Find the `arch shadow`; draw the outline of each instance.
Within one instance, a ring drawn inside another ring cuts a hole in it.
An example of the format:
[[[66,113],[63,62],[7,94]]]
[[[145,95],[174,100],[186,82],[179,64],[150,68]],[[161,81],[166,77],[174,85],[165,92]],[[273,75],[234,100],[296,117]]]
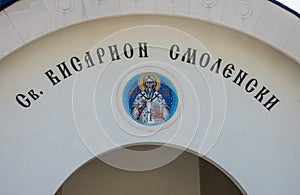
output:
[[[160,147],[166,147],[171,150],[176,150],[182,152],[176,159],[166,165],[152,170],[144,171],[131,171],[119,169],[101,160],[101,156],[108,154],[113,155],[119,150],[115,148],[101,154],[97,157],[92,158],[80,166],[72,173],[71,173],[58,189],[55,195],[82,194],[90,193],[119,194],[147,194],[148,191],[151,194],[175,194],[180,194],[182,189],[186,193],[188,188],[188,194],[212,195],[214,194],[226,194],[230,195],[247,194],[246,192],[234,177],[219,165],[214,162],[210,159],[190,149],[185,149],[176,145],[164,145],[161,143],[140,143],[123,146],[122,148],[135,151],[150,151]],[[161,186],[174,186],[168,189]],[[165,175],[160,180],[157,176]],[[165,176],[170,174],[170,178]],[[119,186],[117,190],[115,186]],[[151,187],[148,186],[151,182]]]

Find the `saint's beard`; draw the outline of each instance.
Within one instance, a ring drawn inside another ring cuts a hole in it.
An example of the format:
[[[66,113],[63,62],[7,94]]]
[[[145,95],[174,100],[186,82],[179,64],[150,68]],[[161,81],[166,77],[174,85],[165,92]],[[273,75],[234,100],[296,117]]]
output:
[[[154,91],[154,87],[146,87],[146,93],[148,98],[152,98]]]

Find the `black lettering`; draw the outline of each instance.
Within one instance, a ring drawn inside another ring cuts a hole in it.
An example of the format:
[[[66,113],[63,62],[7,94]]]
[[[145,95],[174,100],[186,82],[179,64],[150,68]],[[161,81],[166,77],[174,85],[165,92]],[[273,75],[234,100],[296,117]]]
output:
[[[230,78],[232,76],[232,72],[236,69],[235,68],[233,64],[229,64],[224,68],[223,73],[223,77],[226,78]]]
[[[258,81],[254,78],[252,79],[250,79],[247,83],[245,87],[246,92],[251,93],[253,91],[254,91],[258,84]],[[251,85],[252,83],[252,87],[250,87]]]
[[[73,56],[70,60],[70,62],[74,70],[77,71],[77,72],[82,70],[82,64],[80,63],[80,59],[74,56],[74,58]]]
[[[89,51],[85,53],[85,58],[84,56],[85,62],[86,62],[88,66],[86,67],[89,68],[95,66],[95,65]]]
[[[59,70],[63,76],[64,80],[65,79],[72,75],[65,63],[66,62],[62,62],[62,63],[57,65],[57,66]]]
[[[273,95],[265,104],[262,105],[269,111],[279,102],[281,101],[277,98],[277,97]]]
[[[267,88],[263,86],[263,88],[253,97],[256,99],[260,102],[262,102],[263,98],[263,96],[269,93],[269,91],[270,90],[266,89]]]
[[[179,50],[179,46],[177,45],[172,45],[170,49],[170,51],[169,55],[172,60],[176,60],[179,56],[179,53],[176,53],[177,52],[181,51]],[[173,54],[174,50],[174,47],[176,50],[175,55],[174,57],[174,52]]]
[[[204,68],[205,67],[209,64],[210,59],[210,55],[207,53],[203,53],[200,58],[200,66]],[[203,63],[203,62],[206,57],[205,63]]]
[[[210,70],[210,71],[214,71],[215,66],[216,68],[215,73],[217,73],[218,75],[220,67],[222,59],[220,58],[217,59],[219,60],[215,62],[212,66]]]
[[[19,104],[23,107],[28,108],[31,104],[30,100],[23,94],[19,94],[16,96],[16,100],[18,103]]]
[[[139,44],[139,58],[146,57],[148,57],[147,42],[141,42],[137,43]]]
[[[99,60],[99,64],[103,63],[102,57],[103,57],[105,53],[103,48],[98,48],[97,51],[97,55]]]
[[[40,96],[36,94],[32,88],[28,93],[31,97],[33,100],[37,100],[39,97]]]
[[[132,58],[133,56],[133,48],[131,44],[127,43],[124,45],[123,52],[124,50],[124,54],[126,58]],[[129,49],[127,49],[128,46]]]
[[[53,76],[53,74],[54,74],[52,70],[51,69],[46,72],[45,73],[45,74],[51,82],[53,86],[54,86],[60,82],[61,81],[57,76]]]
[[[112,61],[119,60],[121,59],[119,55],[119,53],[117,49],[117,45],[112,45],[114,46],[109,46],[109,50],[111,55]]]
[[[245,78],[248,74],[249,73],[247,73],[242,70],[240,70],[236,77],[233,81],[234,83],[240,86],[241,86],[241,84]]]
[[[182,56],[181,61],[184,62],[185,62],[185,58],[186,60],[186,62],[189,63],[195,64],[196,56],[196,54],[197,50],[195,49],[188,48],[184,55]]]

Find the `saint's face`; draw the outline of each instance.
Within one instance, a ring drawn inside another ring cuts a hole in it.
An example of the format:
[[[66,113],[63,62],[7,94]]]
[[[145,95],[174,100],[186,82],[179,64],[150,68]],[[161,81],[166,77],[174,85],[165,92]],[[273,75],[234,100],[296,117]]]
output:
[[[145,83],[147,88],[153,88],[154,84],[154,81],[150,79],[147,79]]]

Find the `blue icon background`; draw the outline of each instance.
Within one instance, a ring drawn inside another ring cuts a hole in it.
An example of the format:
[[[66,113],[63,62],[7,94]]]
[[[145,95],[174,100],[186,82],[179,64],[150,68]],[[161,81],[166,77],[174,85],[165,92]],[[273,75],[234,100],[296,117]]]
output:
[[[153,72],[153,74],[155,74],[159,77],[160,81],[160,87],[158,91],[163,97],[164,98],[169,110],[170,114],[164,121],[165,122],[169,120],[174,114],[176,111],[178,104],[178,99],[177,92],[174,86],[170,80],[166,77],[161,74]],[[132,119],[138,123],[143,124],[148,126],[152,126],[151,125],[144,123],[133,118],[131,112],[132,114],[132,106],[135,99],[138,94],[142,91],[138,85],[138,81],[143,74],[146,74],[144,73],[140,73],[129,80],[124,89],[122,98],[123,100],[123,105],[127,113]],[[154,124],[157,125],[159,124]]]

